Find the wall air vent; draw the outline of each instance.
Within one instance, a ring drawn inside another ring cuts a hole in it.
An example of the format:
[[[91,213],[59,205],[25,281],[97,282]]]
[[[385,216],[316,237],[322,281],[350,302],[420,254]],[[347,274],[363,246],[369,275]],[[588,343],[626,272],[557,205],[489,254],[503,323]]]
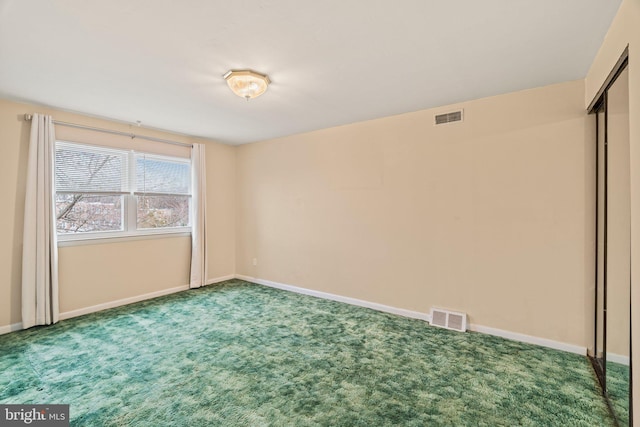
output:
[[[431,325],[461,332],[465,332],[467,328],[467,317],[465,313],[456,312],[452,311],[435,308],[431,308],[431,319],[430,323]]]
[[[456,122],[461,122],[463,119],[463,110],[459,110],[457,111],[435,115],[435,125],[439,125]]]

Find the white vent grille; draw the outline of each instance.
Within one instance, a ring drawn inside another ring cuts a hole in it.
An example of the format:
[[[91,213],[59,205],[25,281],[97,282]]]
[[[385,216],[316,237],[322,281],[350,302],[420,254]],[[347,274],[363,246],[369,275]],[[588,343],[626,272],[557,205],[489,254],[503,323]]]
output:
[[[463,119],[463,110],[459,110],[457,111],[435,115],[435,125],[439,125],[456,122],[461,122]]]
[[[431,311],[431,325],[461,332],[465,332],[467,328],[467,317],[465,313],[456,312],[442,309],[432,308]]]

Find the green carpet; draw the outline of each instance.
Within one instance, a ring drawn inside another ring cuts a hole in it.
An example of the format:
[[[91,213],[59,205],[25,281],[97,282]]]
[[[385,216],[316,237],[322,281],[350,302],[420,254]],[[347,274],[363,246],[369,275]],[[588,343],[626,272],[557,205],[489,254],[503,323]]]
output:
[[[473,333],[458,333],[431,327],[424,322],[233,280],[224,284],[189,291],[60,322],[54,326],[37,328],[0,336],[0,403],[70,403],[72,426],[516,426],[607,426],[612,424],[586,357]]]
[[[629,426],[629,396],[630,370],[628,366],[608,361],[607,364],[606,383],[608,394],[612,407],[621,426]]]

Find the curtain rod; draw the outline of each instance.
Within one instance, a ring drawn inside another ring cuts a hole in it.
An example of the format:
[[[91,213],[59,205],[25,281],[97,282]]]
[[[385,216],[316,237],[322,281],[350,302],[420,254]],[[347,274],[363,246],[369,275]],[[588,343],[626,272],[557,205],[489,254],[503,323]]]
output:
[[[89,126],[53,120],[53,124],[57,125],[100,132],[110,134],[124,136],[134,139],[136,138],[141,139],[157,142],[180,146],[189,147],[193,147],[193,145],[164,139],[140,135],[124,132],[111,130]],[[32,120],[32,114],[24,114],[24,118],[27,122]]]

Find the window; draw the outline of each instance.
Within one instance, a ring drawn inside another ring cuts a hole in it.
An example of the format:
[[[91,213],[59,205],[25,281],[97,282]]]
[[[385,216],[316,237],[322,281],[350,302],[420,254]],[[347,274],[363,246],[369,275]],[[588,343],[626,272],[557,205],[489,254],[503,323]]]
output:
[[[55,164],[55,199],[58,237],[62,240],[68,240],[76,237],[87,238],[190,231],[191,171],[190,160],[177,157],[170,157],[119,149],[105,148],[58,141],[56,145]]]

